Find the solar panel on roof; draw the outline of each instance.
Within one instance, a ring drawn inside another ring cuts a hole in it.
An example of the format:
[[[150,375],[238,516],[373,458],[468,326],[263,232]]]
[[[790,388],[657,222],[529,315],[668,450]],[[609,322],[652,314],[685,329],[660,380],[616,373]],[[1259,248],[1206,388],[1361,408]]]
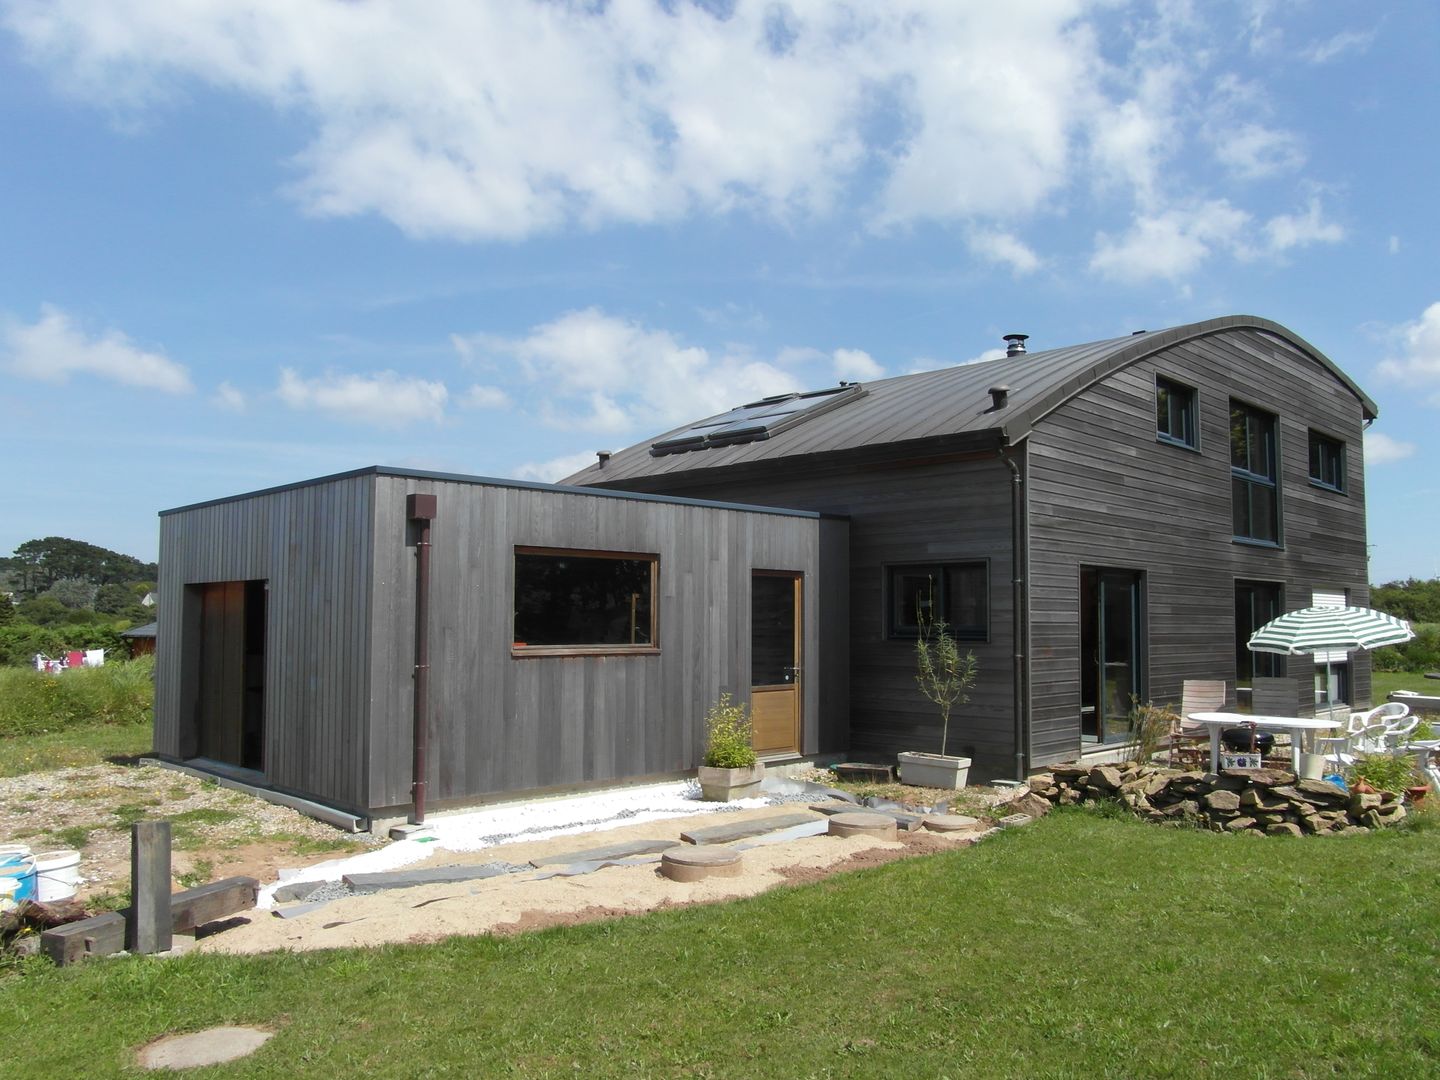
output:
[[[777,395],[739,406],[725,413],[699,421],[652,444],[650,452],[654,457],[767,439],[806,420],[863,396],[865,392],[860,384],[852,383],[824,390]]]

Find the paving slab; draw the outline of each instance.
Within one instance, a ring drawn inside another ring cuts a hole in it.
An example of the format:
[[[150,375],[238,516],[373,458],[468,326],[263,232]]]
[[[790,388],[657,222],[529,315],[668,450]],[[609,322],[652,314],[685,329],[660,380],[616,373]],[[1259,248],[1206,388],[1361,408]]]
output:
[[[272,915],[279,918],[288,919],[299,917],[324,907],[334,901],[328,900],[321,900],[297,903],[284,908],[272,908]]]
[[[898,827],[908,831],[915,831],[921,828],[925,819],[925,815],[908,813],[903,811],[865,807],[859,812],[875,814],[889,818],[895,822]],[[856,812],[856,806],[843,804],[810,804],[809,810],[831,816]]]
[[[608,867],[641,865],[658,863],[662,858],[658,852],[621,859],[594,860],[556,866],[549,866],[528,876],[523,880],[534,881],[542,881],[554,877],[567,877],[582,876]]]
[[[734,845],[735,850],[745,850],[755,847],[790,841],[825,834],[828,829],[828,818],[821,818],[739,842]]]
[[[736,823],[694,829],[681,833],[681,840],[687,843],[699,845],[728,843],[732,841],[745,839],[809,823],[815,820],[809,812],[798,812],[751,819]]]
[[[674,846],[675,841],[666,839],[644,839],[623,842],[553,855],[538,857],[530,860],[531,865],[537,867],[621,859],[638,855],[658,854]]]
[[[509,870],[487,865],[453,866],[371,873],[347,874],[341,880],[357,894],[441,883],[454,883],[506,875]]]
[[[275,1033],[254,1028],[228,1026],[211,1028],[207,1030],[164,1038],[141,1049],[137,1055],[137,1063],[146,1070],[178,1070],[218,1064],[239,1059],[254,1053]]]

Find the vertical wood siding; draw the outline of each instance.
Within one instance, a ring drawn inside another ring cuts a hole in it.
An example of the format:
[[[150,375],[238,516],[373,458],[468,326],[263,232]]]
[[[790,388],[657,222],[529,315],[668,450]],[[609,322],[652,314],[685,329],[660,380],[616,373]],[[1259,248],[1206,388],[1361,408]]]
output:
[[[196,635],[199,625],[193,597],[187,606],[187,585],[210,582],[260,580],[268,581],[265,700],[265,777],[270,784],[354,810],[366,806],[366,736],[373,476],[358,476],[324,484],[304,486],[167,514],[161,518],[159,623],[156,682],[155,752],[179,758],[195,755],[195,703],[186,666],[198,662]]]
[[[976,652],[980,676],[969,703],[955,708],[950,727],[950,744],[976,759],[976,770],[1009,774],[1013,767],[1013,611],[1011,581],[1010,472],[995,455],[956,461],[907,463],[859,468],[812,468],[783,460],[767,463],[763,472],[718,483],[697,475],[674,474],[627,481],[647,490],[819,511],[845,516],[849,522],[849,663],[849,743],[837,726],[821,738],[824,749],[847,750],[859,760],[886,760],[901,750],[940,750],[939,712],[916,689],[914,641],[887,639],[884,602],[885,569],[889,564],[989,560],[990,640],[962,646]]]
[[[436,494],[437,516],[432,527],[431,724],[429,797],[438,802],[688,770],[698,764],[703,748],[703,714],[722,691],[748,696],[750,571],[754,568],[795,570],[806,575],[806,656],[818,656],[823,612],[819,599],[821,522],[808,518],[466,482],[384,476],[377,478],[371,627],[374,650],[368,685],[370,807],[399,808],[410,799],[414,583],[413,540],[404,513],[409,493]],[[512,657],[513,551],[518,546],[624,551],[658,555],[659,655]],[[818,732],[821,688],[811,685],[806,693],[806,738]]]
[[[1183,679],[1235,679],[1234,588],[1237,579],[1281,583],[1286,610],[1309,606],[1315,589],[1345,590],[1354,604],[1368,603],[1361,402],[1318,363],[1275,335],[1246,329],[1196,339],[1134,364],[1077,395],[1037,425],[1028,440],[1032,646],[1032,746],[1036,763],[1072,758],[1079,750],[1079,584],[1082,565],[1144,571],[1148,625],[1148,697],[1157,702],[1179,702]],[[1280,496],[1283,548],[1277,549],[1233,542],[1228,404],[1233,397],[1278,415]],[[1158,374],[1198,389],[1200,444],[1198,453],[1155,441],[1155,378]],[[1311,427],[1346,442],[1347,493],[1320,490],[1308,478],[1308,434]],[[1370,669],[1367,654],[1352,654],[1354,698],[1369,701]],[[1302,698],[1310,692],[1313,665],[1307,657],[1289,659],[1287,674],[1298,679]]]

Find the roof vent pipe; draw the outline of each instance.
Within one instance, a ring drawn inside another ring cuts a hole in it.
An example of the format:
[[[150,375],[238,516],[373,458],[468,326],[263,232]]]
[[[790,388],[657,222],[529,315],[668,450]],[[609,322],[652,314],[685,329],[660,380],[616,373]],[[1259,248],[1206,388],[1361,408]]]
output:
[[[606,450],[600,450],[596,452],[598,467],[603,469],[612,456],[612,451]]]
[[[1005,408],[1008,400],[1008,395],[1011,389],[1006,385],[998,385],[990,388],[988,392],[992,399],[992,405],[990,411],[998,411]]]
[[[1003,335],[1003,339],[1007,344],[1006,352],[1007,358],[1025,354],[1027,351],[1025,343],[1029,335],[1017,333]]]

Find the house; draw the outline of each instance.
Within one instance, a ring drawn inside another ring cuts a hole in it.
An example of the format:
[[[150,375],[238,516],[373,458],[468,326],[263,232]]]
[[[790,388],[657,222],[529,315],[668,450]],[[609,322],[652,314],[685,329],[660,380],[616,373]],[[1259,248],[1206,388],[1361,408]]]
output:
[[[1376,407],[1332,361],[1287,329],[1262,318],[1231,316],[1157,332],[1034,352],[1015,334],[1005,359],[755,401],[608,454],[561,486],[375,467],[162,513],[158,611],[167,646],[156,659],[156,754],[374,819],[508,795],[683,773],[700,763],[704,709],[727,690],[753,706],[759,751],[773,762],[833,754],[884,762],[903,749],[939,749],[938,715],[914,687],[914,644],[921,615],[940,616],[979,661],[981,678],[950,724],[950,743],[992,777],[1111,749],[1125,737],[1133,701],[1177,701],[1184,678],[1224,678],[1244,691],[1255,676],[1297,677],[1296,710],[1313,707],[1315,695],[1366,703],[1370,670],[1363,654],[1338,665],[1335,686],[1316,686],[1313,659],[1252,655],[1243,646],[1255,625],[1321,597],[1367,603],[1362,433]]]
[[[862,760],[886,760],[906,749],[938,749],[938,720],[913,683],[917,605],[931,604],[978,659],[982,678],[951,724],[950,740],[984,772],[1013,775],[1124,741],[1134,701],[1178,702],[1183,679],[1225,678],[1244,692],[1255,675],[1298,678],[1297,710],[1313,708],[1315,698],[1369,702],[1369,665],[1363,653],[1339,664],[1335,687],[1318,686],[1315,659],[1252,655],[1244,646],[1254,628],[1283,611],[1325,601],[1368,603],[1362,430],[1377,415],[1374,403],[1326,356],[1285,327],[1259,317],[1234,316],[1082,345],[1028,352],[1024,335],[1010,335],[1004,359],[751,403],[606,456],[566,483],[808,509],[849,520],[850,755]]]
[[[846,523],[814,512],[374,467],[161,513],[159,621],[167,647],[156,655],[155,754],[273,792],[299,796],[371,821],[513,794],[683,774],[699,763],[705,710],[725,691],[754,701],[762,750],[793,757],[803,748],[844,747],[846,736]],[[796,670],[802,656],[813,659],[802,698]]]
[[[119,636],[126,640],[131,659],[146,655],[153,655],[156,650],[156,640],[157,622],[150,622],[121,632]]]

